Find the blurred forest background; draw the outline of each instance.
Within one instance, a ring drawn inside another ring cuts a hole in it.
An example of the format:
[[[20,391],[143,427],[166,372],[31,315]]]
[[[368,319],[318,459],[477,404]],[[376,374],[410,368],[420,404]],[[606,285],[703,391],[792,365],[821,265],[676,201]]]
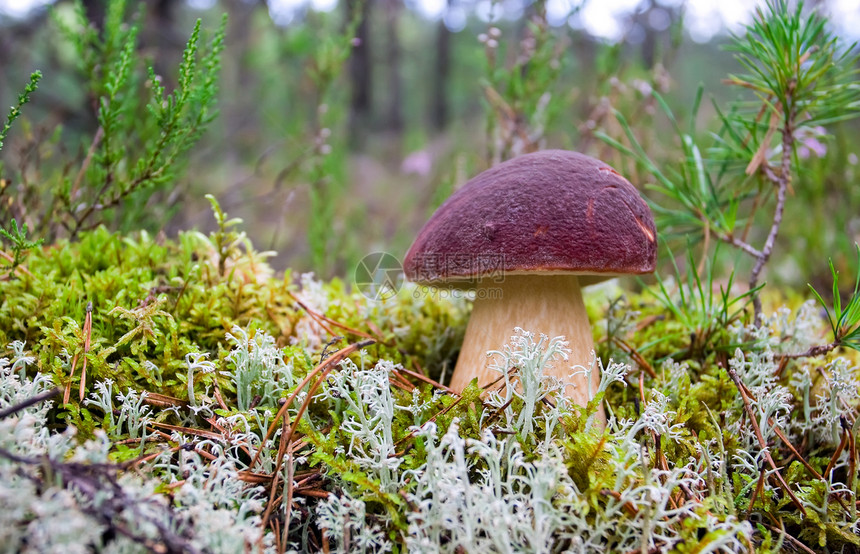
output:
[[[721,2],[729,11],[717,11],[715,2],[664,0],[530,2],[526,0],[333,0],[308,4],[258,0],[129,1],[124,18],[140,25],[135,71],[140,89],[150,86],[145,67],[150,64],[166,89],[175,87],[184,47],[198,17],[208,38],[228,13],[218,104],[220,114],[183,162],[184,171],[177,178],[131,195],[103,220],[116,229],[174,233],[183,229],[216,227],[205,193],[214,194],[231,217],[239,217],[256,249],[276,251],[271,264],[329,277],[349,274],[358,258],[378,250],[401,256],[426,218],[458,185],[490,165],[519,153],[550,147],[574,149],[602,158],[624,172],[640,190],[645,190],[649,177],[600,138],[599,133],[626,141],[614,111],[623,114],[639,141],[656,161],[678,155],[677,141],[650,91],[657,90],[681,121],[692,110],[700,83],[705,91],[695,128],[703,138],[714,132],[714,107],[743,93],[721,82],[740,67],[723,47],[728,33],[750,18],[744,2]],[[74,180],[98,132],[97,105],[72,47],[57,26],[73,19],[74,5],[64,2],[0,0],[0,106],[11,106],[34,69],[45,75],[2,150],[1,216],[27,221],[34,237],[60,238],[69,231],[43,224],[44,215],[16,208],[16,190],[45,181]],[[800,172],[793,183],[777,258],[765,278],[789,284],[829,283],[828,256],[840,267],[850,266],[860,234],[860,192],[855,184],[860,143],[856,119],[802,138]],[[840,0],[822,0],[806,4],[833,16],[834,30],[851,46],[847,29],[860,29],[860,9]],[[86,0],[85,15],[96,29],[104,29],[105,5],[98,0]]]

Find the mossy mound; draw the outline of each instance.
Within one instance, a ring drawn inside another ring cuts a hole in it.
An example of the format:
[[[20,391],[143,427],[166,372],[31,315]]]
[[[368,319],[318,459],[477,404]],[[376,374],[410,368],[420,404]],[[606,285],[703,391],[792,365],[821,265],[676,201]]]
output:
[[[236,551],[245,548],[275,551],[670,551],[677,552],[809,550],[856,551],[860,545],[856,513],[858,372],[850,359],[835,356],[791,357],[825,341],[823,321],[812,302],[779,309],[759,328],[745,324],[745,299],[664,285],[656,293],[624,294],[611,283],[587,296],[598,352],[590,371],[602,370],[602,383],[589,407],[568,406],[554,383],[539,378],[547,365],[566,363],[565,341],[517,330],[493,358],[501,375],[509,374],[520,386],[484,393],[473,385],[458,397],[442,386],[456,357],[469,309],[468,299],[431,297],[407,285],[386,301],[372,301],[341,281],[321,282],[308,275],[277,277],[243,236],[222,228],[215,234],[183,233],[175,240],[141,234],[125,238],[97,228],[76,241],[33,250],[24,267],[0,282],[0,340],[11,348],[0,367],[0,495],[9,507],[0,518],[0,543],[35,550],[73,545],[98,550]],[[610,419],[604,430],[593,416],[602,400]],[[41,393],[54,399],[27,407],[18,405]]]

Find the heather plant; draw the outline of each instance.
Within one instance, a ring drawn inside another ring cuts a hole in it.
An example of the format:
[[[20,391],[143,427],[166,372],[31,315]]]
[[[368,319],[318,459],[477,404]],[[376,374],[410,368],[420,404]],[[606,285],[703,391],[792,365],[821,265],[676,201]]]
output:
[[[26,258],[28,251],[41,245],[44,241],[41,239],[34,241],[27,239],[28,229],[26,223],[19,229],[17,222],[13,217],[9,231],[0,227],[0,236],[11,242],[12,250],[11,259],[7,260],[8,265],[6,269],[10,277],[15,275],[17,270]]]
[[[16,219],[12,217],[9,231],[0,225],[0,236],[12,243],[12,254],[11,259],[4,255],[8,264],[6,269],[12,277],[27,255],[27,251],[38,246],[42,243],[42,239],[34,241],[27,239],[28,228],[26,221],[19,227]],[[32,94],[37,88],[42,76],[41,72],[37,71],[31,74],[30,81],[19,95],[16,104],[12,107],[0,132],[0,151],[3,147],[3,142],[16,119],[20,117],[23,106],[29,102]],[[0,178],[0,198],[4,193],[9,184],[5,179]],[[4,167],[0,161],[0,175],[2,175]]]
[[[348,97],[344,83],[348,60],[357,41],[356,32],[361,20],[361,0],[352,9],[353,16],[344,22],[326,14],[308,14],[313,20],[307,25],[285,31],[279,47],[288,55],[278,61],[281,65],[297,60],[301,68],[296,77],[309,81],[309,98],[288,98],[307,114],[298,118],[293,114],[276,129],[278,142],[287,162],[278,166],[272,190],[273,194],[293,179],[307,184],[309,216],[304,223],[304,227],[309,267],[323,278],[345,272],[361,254],[351,242],[347,230],[351,224],[360,225],[359,216],[347,201],[348,183]],[[271,242],[278,243],[284,228],[296,215],[285,209],[280,211]],[[280,84],[273,87],[278,91],[278,110],[284,104]],[[274,73],[266,66],[261,72],[267,75]]]
[[[38,84],[42,77],[41,72],[37,71],[31,74],[29,82],[18,96],[16,104],[12,106],[5,122],[0,132],[0,150],[2,150],[3,142],[6,138],[8,133],[16,119],[20,117],[22,111],[22,107],[29,102],[32,94],[38,88]]]
[[[54,23],[66,46],[73,49],[97,127],[80,158],[69,159],[57,165],[54,171],[26,165],[44,160],[43,150],[50,148],[49,141],[27,143],[21,148],[30,152],[14,170],[15,187],[0,187],[0,196],[8,197],[0,209],[0,217],[5,221],[14,218],[22,225],[29,225],[35,234],[52,240],[60,236],[77,237],[81,231],[107,222],[122,225],[147,219],[142,209],[152,197],[175,185],[181,176],[185,156],[215,117],[218,76],[226,19],[207,42],[199,20],[194,26],[179,63],[175,90],[168,91],[162,77],[146,64],[138,40],[140,25],[135,23],[125,0],[112,0],[106,4],[104,30],[100,33],[86,17],[83,2],[77,1],[72,10],[54,9]],[[0,133],[0,142],[36,87],[41,74],[36,71]]]
[[[561,54],[566,43],[547,23],[545,2],[534,3],[534,13],[527,21],[517,43],[504,41],[500,27],[491,23],[486,32],[479,35],[478,39],[485,49],[485,75],[482,81],[486,113],[487,161],[491,165],[521,154],[535,151],[543,147],[548,126],[562,108],[564,98],[562,93],[556,90],[563,67],[564,58]],[[500,10],[502,6],[493,2],[492,10]],[[506,63],[509,57],[514,58],[513,63]]]

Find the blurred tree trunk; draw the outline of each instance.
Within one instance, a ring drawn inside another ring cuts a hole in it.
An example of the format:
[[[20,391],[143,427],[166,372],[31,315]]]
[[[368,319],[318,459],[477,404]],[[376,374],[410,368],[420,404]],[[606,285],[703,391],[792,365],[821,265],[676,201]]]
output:
[[[435,73],[433,83],[433,89],[431,101],[431,122],[435,130],[442,131],[447,127],[449,115],[448,94],[448,85],[450,73],[450,48],[451,34],[443,18],[438,22],[435,46]]]
[[[351,53],[348,67],[351,86],[351,95],[349,119],[349,131],[350,141],[353,147],[360,149],[363,143],[363,131],[367,126],[372,109],[372,87],[370,38],[370,5],[372,0],[346,0],[345,4],[346,12],[346,21],[351,22],[356,17],[360,18],[356,31],[356,41]]]
[[[155,71],[162,78],[162,82],[170,90],[176,86],[176,77],[174,69],[178,64],[185,42],[184,37],[177,33],[175,22],[175,8],[178,3],[173,0],[157,0],[150,2],[146,2],[146,23],[141,31],[141,45],[144,51],[152,57]],[[190,29],[184,30],[182,32],[190,32]]]
[[[652,11],[659,8],[654,0],[650,0],[645,10],[637,11],[633,18],[634,23],[638,25],[644,35],[641,46],[641,51],[642,61],[645,67],[649,69],[653,68],[655,63],[658,37],[658,32],[654,30],[649,21],[649,17]]]
[[[401,50],[398,31],[398,27],[402,5],[401,0],[386,0],[386,37],[387,41],[386,60],[389,95],[386,118],[386,126],[389,130],[399,134],[403,129],[403,111],[401,72]]]
[[[223,74],[221,81],[224,91],[222,105],[222,120],[226,127],[229,138],[222,146],[228,153],[232,162],[238,163],[253,149],[260,127],[256,90],[259,86],[259,72],[255,70],[251,57],[256,37],[254,31],[254,15],[257,9],[265,8],[265,2],[250,2],[243,0],[226,0],[221,3],[228,13],[228,24],[226,36],[226,51],[233,54],[226,57],[222,68]]]
[[[82,2],[86,16],[100,33],[104,28],[105,8],[107,0],[83,0]]]

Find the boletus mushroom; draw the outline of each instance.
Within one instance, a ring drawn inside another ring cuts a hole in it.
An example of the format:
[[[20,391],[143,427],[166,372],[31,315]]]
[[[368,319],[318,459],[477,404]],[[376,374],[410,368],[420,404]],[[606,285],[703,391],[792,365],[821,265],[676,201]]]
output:
[[[572,366],[590,366],[593,348],[592,335],[580,288],[619,275],[653,273],[656,260],[656,231],[651,211],[632,184],[604,162],[576,152],[549,150],[519,156],[476,175],[442,204],[425,225],[404,258],[405,277],[419,284],[452,289],[476,289],[472,313],[450,385],[452,389],[460,393],[475,377],[483,387],[500,377],[491,369],[487,351],[501,349],[517,327],[552,337],[564,335],[572,352],[570,360],[547,371],[565,384],[565,396],[584,406],[599,385],[598,371],[592,371],[590,384],[584,373],[576,374]]]

